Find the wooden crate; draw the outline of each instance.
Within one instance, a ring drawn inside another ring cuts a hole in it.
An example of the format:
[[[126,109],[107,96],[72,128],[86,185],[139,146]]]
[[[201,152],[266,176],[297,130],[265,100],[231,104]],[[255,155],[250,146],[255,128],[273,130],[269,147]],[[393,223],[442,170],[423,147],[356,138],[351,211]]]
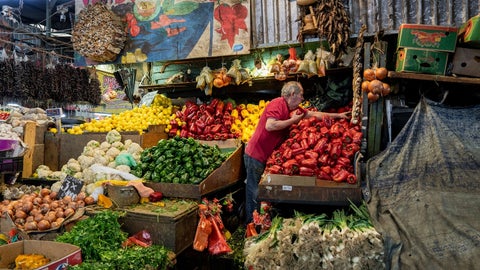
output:
[[[39,165],[44,164],[44,140],[45,134],[47,130],[47,125],[38,125],[36,122],[30,121],[25,124],[24,128],[24,132],[23,141],[27,146],[24,156],[23,165],[22,176],[23,178],[30,177]]]
[[[146,182],[145,185],[157,191],[162,192],[164,196],[169,197],[200,199],[205,195],[222,189],[232,185],[244,178],[243,159],[243,145],[240,140],[233,139],[229,139],[224,141],[199,141],[209,145],[217,145],[221,148],[235,148],[235,149],[228,159],[223,162],[221,166],[214,171],[201,182],[197,185],[191,184],[164,183],[150,182]]]
[[[168,248],[177,254],[181,253],[193,243],[198,222],[198,204],[194,201],[188,201],[182,200],[178,201],[172,200],[163,200],[165,206],[159,206],[151,203],[143,204],[139,204],[132,207],[125,208],[126,215],[119,220],[124,231],[128,232],[130,236],[144,230],[148,231],[152,238],[153,244],[162,245]]]

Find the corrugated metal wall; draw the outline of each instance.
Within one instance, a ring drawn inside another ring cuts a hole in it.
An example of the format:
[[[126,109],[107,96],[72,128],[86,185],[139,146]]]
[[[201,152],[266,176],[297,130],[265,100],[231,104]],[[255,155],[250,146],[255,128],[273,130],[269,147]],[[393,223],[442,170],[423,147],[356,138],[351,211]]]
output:
[[[368,27],[365,35],[373,35],[380,30],[384,30],[386,34],[398,32],[399,26],[403,23],[454,26],[458,27],[470,18],[480,13],[480,0],[342,0],[350,15],[352,23],[351,29],[352,37],[356,36],[363,23]],[[298,43],[297,37],[300,25],[299,16],[299,7],[295,0],[252,0],[252,30],[253,48],[267,47]]]

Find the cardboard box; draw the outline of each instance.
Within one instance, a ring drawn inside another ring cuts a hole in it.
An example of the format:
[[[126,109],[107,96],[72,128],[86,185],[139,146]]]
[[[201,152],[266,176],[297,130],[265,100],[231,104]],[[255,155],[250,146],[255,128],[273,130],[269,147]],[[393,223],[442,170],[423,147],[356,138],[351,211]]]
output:
[[[177,254],[179,254],[192,244],[194,239],[198,222],[198,202],[185,200],[163,200],[166,206],[159,206],[150,203],[144,204],[139,204],[133,207],[125,207],[126,215],[119,220],[122,225],[122,229],[132,235],[144,230],[149,232],[154,244],[162,245],[168,248]]]
[[[463,75],[475,77],[480,77],[480,49],[476,49],[464,48],[458,47],[455,53],[452,61],[453,65],[452,73],[458,75]]]
[[[458,43],[468,47],[480,48],[480,15],[478,15],[471,18],[461,26],[458,32]]]
[[[65,243],[51,241],[35,240],[25,240],[1,246],[0,247],[0,269],[12,269],[15,265],[15,258],[21,254],[40,254],[51,260],[50,263],[37,269],[47,270],[65,269],[69,266],[80,264],[82,262],[81,253],[81,249],[77,246]]]
[[[209,145],[218,145],[220,149],[227,150],[234,149],[233,153],[223,162],[221,166],[214,171],[201,182],[197,185],[191,184],[164,183],[150,182],[146,182],[145,185],[157,191],[161,191],[165,197],[172,197],[196,199],[200,199],[205,195],[227,187],[234,184],[239,180],[243,178],[243,145],[241,141],[236,139],[229,139],[222,141],[199,141],[202,143]]]
[[[402,48],[397,51],[396,70],[398,72],[407,72],[422,73],[439,75],[443,75],[445,74],[448,61],[449,53],[447,52],[408,48]]]
[[[435,26],[419,24],[401,24],[399,29],[397,49],[404,48],[412,48],[436,50],[437,51],[454,52],[456,47],[458,28],[454,27]]]

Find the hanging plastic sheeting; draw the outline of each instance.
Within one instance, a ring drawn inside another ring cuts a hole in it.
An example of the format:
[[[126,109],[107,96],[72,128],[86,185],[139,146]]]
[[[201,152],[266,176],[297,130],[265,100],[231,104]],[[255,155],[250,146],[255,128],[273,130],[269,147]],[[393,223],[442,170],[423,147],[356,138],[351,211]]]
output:
[[[365,196],[368,203],[368,208],[376,229],[384,235],[387,269],[478,269],[478,257],[480,250],[480,181],[478,176],[480,172],[480,106],[465,108],[450,108],[422,99],[417,106],[408,122],[392,143],[382,152],[367,161]]]

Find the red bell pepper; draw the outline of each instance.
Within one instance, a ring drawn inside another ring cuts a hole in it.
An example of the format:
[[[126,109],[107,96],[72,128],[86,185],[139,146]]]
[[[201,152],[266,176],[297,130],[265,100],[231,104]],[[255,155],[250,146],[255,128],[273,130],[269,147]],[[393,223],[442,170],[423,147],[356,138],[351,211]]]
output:
[[[310,147],[309,146],[307,139],[302,139],[300,142],[301,148],[305,150],[306,150]]]
[[[332,180],[336,182],[341,182],[346,181],[348,176],[350,173],[347,171],[343,169],[342,169],[337,172],[337,173],[332,176]]]
[[[319,156],[318,153],[313,150],[309,150],[305,152],[305,157],[308,158],[312,158],[316,160],[318,157]]]
[[[331,148],[330,151],[330,157],[335,160],[339,158],[341,155],[342,145],[339,143],[334,143]]]
[[[317,167],[317,160],[312,158],[306,158],[308,159],[303,159],[301,162],[301,164],[302,166],[314,169]]]
[[[210,132],[211,134],[215,134],[219,132],[222,126],[220,125],[222,124],[216,124],[212,126]]]
[[[282,157],[285,161],[291,159],[292,157],[292,149],[288,148],[283,152],[283,153]]]
[[[218,117],[222,115],[224,110],[224,102],[220,100],[221,101],[218,101],[215,112],[215,115]]]
[[[299,169],[299,175],[304,176],[311,176],[315,174],[315,173],[314,169],[307,167],[301,166]]]
[[[298,148],[294,149],[293,148],[292,146],[292,156],[297,156],[301,154],[303,155],[304,154],[306,150],[302,148]]]
[[[328,116],[324,115],[322,118],[322,120],[324,124],[325,127],[329,129],[330,129],[331,125],[332,127],[333,119]]]
[[[337,158],[337,164],[339,164],[343,167],[345,168],[351,165],[351,163],[350,159],[342,156],[341,156]]]
[[[310,132],[308,135],[307,142],[309,147],[312,147],[317,143],[318,139],[317,134],[314,132]]]
[[[286,174],[296,174],[298,172],[299,166],[296,160],[294,159],[289,159],[291,160],[287,160],[282,166],[284,170],[284,172],[289,172]]]
[[[289,135],[290,138],[294,138],[300,134],[300,131],[296,128],[294,128],[290,130]]]
[[[324,154],[321,154],[317,160],[320,165],[328,165],[330,159],[328,154],[326,153],[322,153]]]
[[[304,159],[305,159],[305,158],[304,154],[297,154],[299,155],[294,155],[295,160],[299,163]]]
[[[350,175],[349,173],[346,179],[347,183],[351,184],[355,184],[357,183],[357,179],[355,174],[350,173]]]
[[[279,165],[276,164],[272,165],[272,166],[268,168],[269,172],[269,173],[274,174],[282,174],[282,167]]]
[[[188,136],[188,130],[183,128],[182,129],[180,135],[180,137],[185,138],[189,137]]]
[[[330,136],[334,138],[338,138],[342,136],[345,131],[344,127],[339,123],[335,123],[331,126],[330,131]]]
[[[317,172],[317,178],[324,180],[332,180],[331,176],[323,171],[322,172],[321,170]]]
[[[224,110],[226,111],[224,112],[228,112],[231,113],[233,109],[233,105],[232,102],[228,101],[225,106]]]
[[[328,144],[328,138],[322,137],[324,138],[319,139],[313,148],[313,151],[319,153],[323,153]]]
[[[342,149],[342,151],[341,155],[344,157],[349,158],[353,157],[354,153],[355,154],[358,150],[359,152],[360,146],[354,143],[353,143],[346,145],[345,149]]]
[[[362,132],[360,132],[350,129],[350,132],[352,136],[353,143],[356,143],[360,145],[361,144],[362,136],[363,136]]]
[[[204,130],[206,126],[205,122],[200,119],[196,120],[195,124],[197,127],[199,131],[203,131]]]

